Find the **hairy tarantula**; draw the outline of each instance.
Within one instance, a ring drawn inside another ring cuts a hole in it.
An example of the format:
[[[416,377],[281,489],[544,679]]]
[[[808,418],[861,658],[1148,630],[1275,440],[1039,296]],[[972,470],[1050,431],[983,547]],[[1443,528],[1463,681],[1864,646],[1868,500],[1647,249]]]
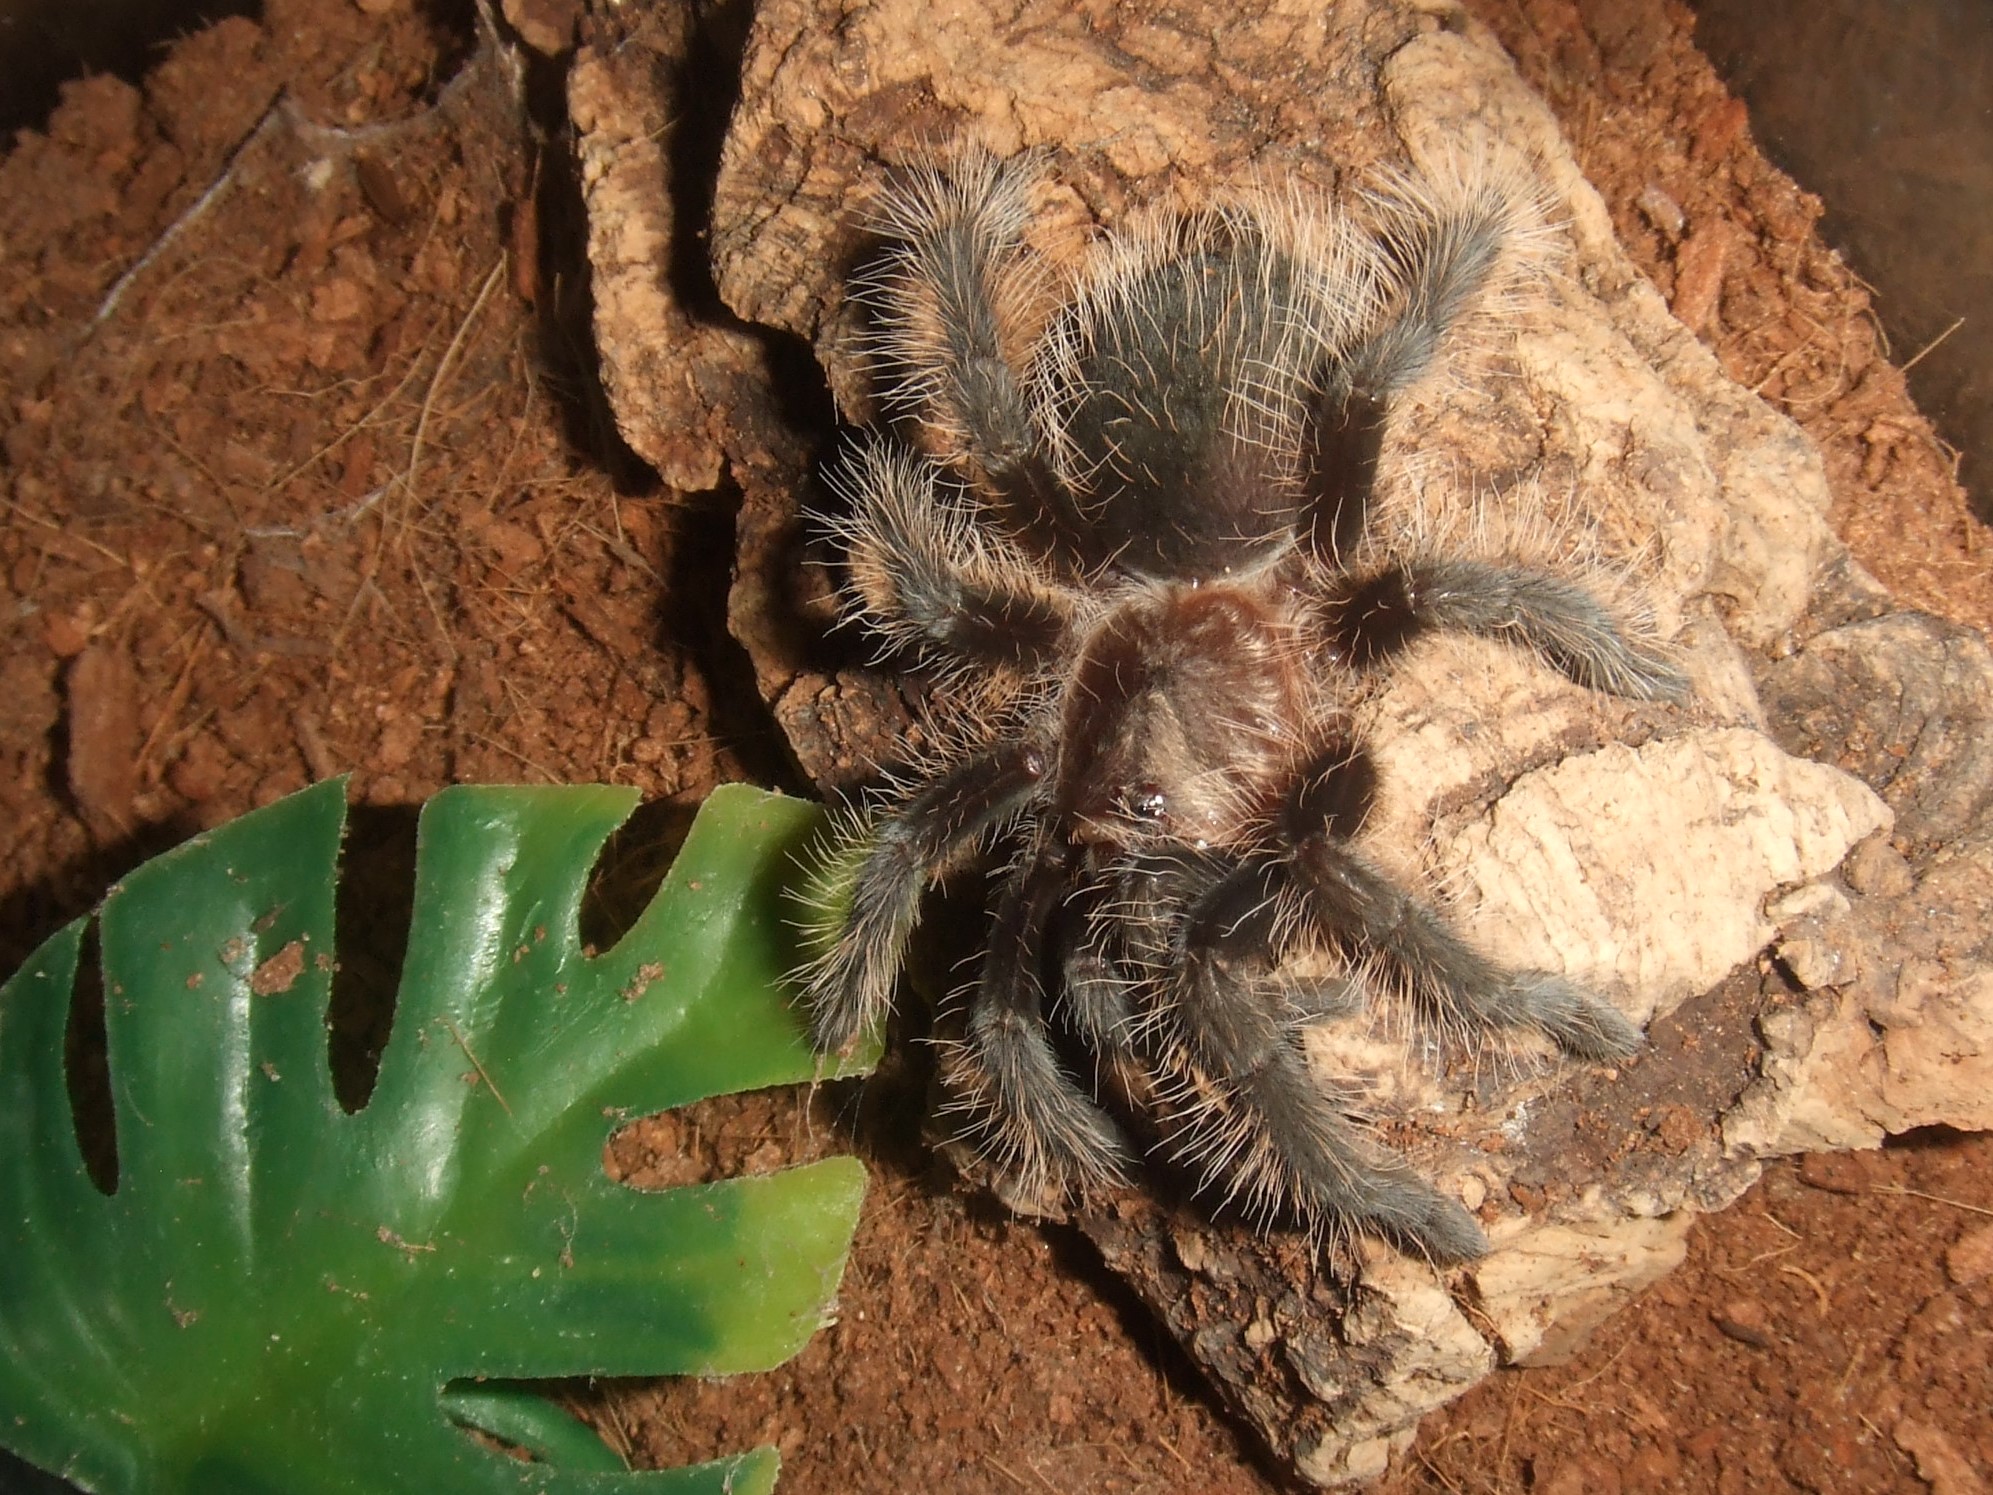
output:
[[[1351,1104],[1310,1075],[1298,1034],[1310,1020],[1357,1010],[1380,982],[1446,1024],[1540,1030],[1572,1055],[1599,1060],[1632,1052],[1642,1034],[1618,1012],[1557,974],[1500,968],[1356,847],[1377,775],[1347,713],[1360,684],[1422,634],[1447,629],[1512,641],[1581,685],[1634,698],[1678,698],[1684,677],[1585,587],[1544,567],[1377,547],[1366,534],[1376,470],[1394,399],[1432,366],[1451,328],[1507,274],[1534,212],[1527,192],[1489,172],[1386,178],[1344,212],[1269,195],[1107,238],[1060,307],[1044,312],[1049,273],[1022,244],[1036,165],[973,153],[906,178],[888,195],[881,225],[894,247],[872,286],[897,398],[923,425],[932,458],[880,434],[846,458],[839,481],[851,510],[830,523],[844,544],[852,616],[941,671],[943,696],[975,695],[974,725],[891,800],[844,818],[821,853],[816,956],[805,974],[819,1047],[839,1051],[885,1016],[926,888],[986,847],[1010,847],[947,1080],[997,1162],[1027,1189],[1121,1180],[1132,1148],[1116,1115],[1145,1114],[1161,1149],[1252,1209],[1372,1230],[1441,1261],[1486,1251],[1475,1219],[1364,1134]],[[1099,1075],[1136,1083],[1082,1083],[1071,1060],[1091,1050]],[[1296,974],[1298,952],[1327,956],[1330,976]]]

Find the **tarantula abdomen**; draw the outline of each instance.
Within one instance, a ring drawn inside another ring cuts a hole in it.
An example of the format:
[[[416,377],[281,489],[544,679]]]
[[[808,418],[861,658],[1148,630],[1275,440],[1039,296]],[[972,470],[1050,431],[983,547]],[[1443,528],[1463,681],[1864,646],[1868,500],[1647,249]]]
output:
[[[1021,246],[1033,169],[965,152],[951,170],[913,174],[889,195],[882,219],[896,246],[871,288],[894,392],[938,444],[929,456],[877,436],[859,447],[838,478],[851,512],[831,523],[848,563],[850,615],[976,702],[900,789],[838,822],[819,866],[815,958],[805,973],[819,1044],[837,1049],[884,1016],[925,889],[958,863],[995,853],[990,932],[965,996],[964,1034],[944,1069],[974,1136],[1025,1193],[1122,1180],[1139,1130],[1216,1192],[1259,1213],[1370,1229],[1441,1260],[1485,1249],[1474,1218],[1365,1133],[1354,1100],[1311,1071],[1298,1037],[1307,1022],[1392,991],[1449,1033],[1505,1028],[1540,1032],[1583,1059],[1627,1054],[1641,1036],[1616,1010],[1556,973],[1507,971],[1459,936],[1433,904],[1390,878],[1360,847],[1378,776],[1354,723],[1368,684],[1426,633],[1455,631],[1511,643],[1582,686],[1627,697],[1673,700],[1686,692],[1680,671],[1583,582],[1538,561],[1447,552],[1379,537],[1373,493],[1395,403],[1440,355],[1453,326],[1508,276],[1532,220],[1527,194],[1503,177],[1395,178],[1342,212],[1263,198],[1110,236],[1049,318],[1031,303],[1039,272]],[[1297,961],[1312,952],[1331,973],[1302,978]],[[1144,1080],[1104,1087],[1086,1069]]]

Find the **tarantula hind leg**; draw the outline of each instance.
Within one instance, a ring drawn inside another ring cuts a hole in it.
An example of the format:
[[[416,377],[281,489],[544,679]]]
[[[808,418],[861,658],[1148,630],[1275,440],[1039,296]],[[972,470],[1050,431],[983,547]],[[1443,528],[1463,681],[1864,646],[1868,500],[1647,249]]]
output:
[[[816,1045],[821,1052],[842,1053],[885,1018],[891,1007],[892,990],[927,887],[992,829],[1017,812],[1034,795],[1046,770],[1043,752],[1030,744],[1007,744],[968,758],[877,818],[854,816],[841,821],[814,855],[803,923],[817,948],[801,975],[811,1010]]]
[[[972,1117],[994,1162],[1008,1175],[1020,1197],[1033,1200],[1069,1183],[1083,1189],[1117,1183],[1125,1178],[1127,1149],[1115,1124],[1080,1089],[1060,1062],[1046,1024],[1048,1005],[1039,972],[1046,968],[1055,912],[1070,888],[1070,870],[1057,858],[1032,859],[1006,880],[996,905],[988,947],[970,1001],[966,1038],[950,1071],[959,1109]]]
[[[1401,888],[1331,831],[1318,829],[1297,837],[1287,867],[1308,921],[1330,939],[1354,943],[1378,956],[1396,972],[1412,999],[1442,1020],[1470,1028],[1521,1027],[1540,1030],[1574,1056],[1600,1061],[1635,1052],[1644,1041],[1638,1028],[1617,1011],[1560,975],[1539,971],[1511,971],[1490,960],[1451,930],[1434,908]]]
[[[1298,1045],[1294,1010],[1255,952],[1239,948],[1241,921],[1229,916],[1242,886],[1254,897],[1265,874],[1250,865],[1203,896],[1186,919],[1165,1021],[1183,1048],[1172,1068],[1185,1085],[1174,1151],[1262,1211],[1284,1199],[1315,1220],[1360,1224],[1439,1262],[1478,1258],[1488,1249],[1482,1232],[1466,1209],[1425,1182],[1408,1163],[1370,1144],[1333,1094],[1326,1092]]]
[[[1396,563],[1348,584],[1327,608],[1331,649],[1354,664],[1369,665],[1383,661],[1423,634],[1440,629],[1518,642],[1579,685],[1629,698],[1675,701],[1688,695],[1688,680],[1667,656],[1627,634],[1603,604],[1584,587],[1541,569],[1468,560],[1429,559]]]

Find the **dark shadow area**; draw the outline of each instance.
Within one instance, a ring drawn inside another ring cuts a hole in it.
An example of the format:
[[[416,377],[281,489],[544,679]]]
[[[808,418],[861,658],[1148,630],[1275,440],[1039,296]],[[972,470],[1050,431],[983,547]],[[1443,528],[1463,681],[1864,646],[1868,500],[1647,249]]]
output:
[[[180,37],[229,16],[260,18],[261,6],[254,0],[0,0],[0,134],[43,127],[56,103],[62,83],[89,75],[109,73],[135,85],[159,59],[165,47]]]
[[[746,428],[765,421],[787,433],[803,433],[815,447],[808,470],[818,472],[838,429],[837,414],[823,373],[805,339],[741,320],[723,303],[709,257],[713,203],[727,129],[739,100],[741,71],[753,18],[752,0],[722,0],[698,9],[672,84],[677,108],[667,146],[669,180],[664,184],[676,221],[667,273],[675,299],[693,321],[746,333],[758,343],[764,377],[740,392],[763,408],[737,410],[734,417]],[[728,488],[689,514],[669,595],[677,601],[665,625],[691,644],[712,691],[716,731],[735,748],[750,779],[793,792],[808,792],[808,780],[758,688],[753,660],[728,627],[728,586],[714,583],[733,574],[739,493]],[[781,650],[807,670],[832,671],[853,644],[807,625],[800,590],[808,581],[810,535],[799,531],[792,553],[761,561],[784,587],[778,623],[788,631]]]
[[[656,800],[643,803],[610,836],[592,870],[579,911],[579,934],[583,949],[599,954],[612,950],[633,927],[657,895],[690,830],[697,806],[672,801]]]
[[[808,794],[808,781],[768,704],[760,694],[756,670],[746,648],[732,635],[728,615],[730,583],[734,570],[736,496],[714,495],[712,501],[690,504],[678,514],[670,575],[664,581],[656,623],[661,640],[688,648],[710,691],[710,731],[732,751],[749,781],[786,792]]]
[[[708,256],[714,197],[726,132],[739,97],[739,77],[754,13],[750,0],[695,6],[666,91],[675,107],[665,125],[666,180],[658,184],[660,195],[669,200],[674,222],[666,278],[678,307],[695,324],[725,327],[756,339],[761,344],[773,419],[789,431],[826,432],[835,424],[835,409],[812,351],[804,339],[741,320],[722,301]],[[566,417],[574,444],[603,464],[627,494],[649,493],[656,488],[656,475],[621,439],[604,391],[593,323],[595,306],[587,250],[587,215],[567,105],[569,59],[529,59],[526,93],[529,116],[542,138],[533,166],[543,358],[567,399]]]
[[[1881,7],[1862,0],[1695,0],[1697,42],[1750,110],[1752,125],[1768,155],[1826,203],[1822,233],[1874,287],[1892,359],[1905,367],[1915,399],[1963,454],[1959,472],[1979,516],[1993,520],[1993,490],[1985,463],[1993,441],[1993,107],[1993,7],[1980,0],[1909,0]]]
[[[727,131],[740,98],[740,79],[755,8],[752,0],[719,0],[699,8],[675,82],[677,110],[667,148],[670,180],[666,185],[676,220],[672,256],[667,272],[675,296],[693,321],[734,328],[756,338],[762,350],[773,419],[787,430],[826,434],[836,425],[836,413],[824,376],[807,341],[795,335],[741,320],[722,301],[709,258],[713,203]]]
[[[65,1032],[64,1055],[65,1084],[78,1146],[92,1183],[107,1196],[116,1192],[119,1171],[113,1095],[109,1067],[99,920],[91,919],[78,950],[78,963]]]
[[[68,923],[97,907],[119,879],[141,864],[195,836],[203,829],[191,811],[180,811],[112,835],[101,819],[95,826],[96,844],[50,871],[42,880],[25,885],[0,900],[0,980],[12,975],[40,945]],[[50,748],[43,786],[52,800],[91,826],[67,779],[71,750],[70,727],[71,711],[65,686],[64,710],[50,734]]]
[[[738,95],[738,75],[753,11],[743,0],[697,9],[687,23],[681,55],[658,59],[671,69],[669,92],[676,104],[665,145],[667,179],[658,185],[675,215],[671,260],[663,269],[677,303],[692,322],[740,330],[759,340],[767,378],[734,381],[740,399],[763,407],[734,412],[743,427],[771,421],[786,431],[830,432],[836,422],[828,388],[803,340],[743,323],[723,305],[707,257],[712,201],[726,128]],[[606,392],[594,327],[595,301],[588,252],[588,224],[573,127],[567,116],[568,59],[530,58],[525,91],[533,132],[530,194],[538,297],[537,352],[571,447],[606,471],[625,497],[658,494],[658,476],[621,436]],[[712,693],[711,729],[755,782],[798,793],[808,786],[786,739],[760,695],[752,662],[729,628],[728,593],[735,562],[738,491],[728,484],[692,498],[674,513],[673,567],[663,586],[656,624],[660,637],[688,648]]]
[[[1885,1137],[1883,1145],[1886,1150],[1915,1151],[1942,1151],[1956,1146],[1966,1139],[1967,1134],[1951,1126],[1936,1124]]]
[[[570,445],[606,472],[622,496],[645,496],[658,491],[658,476],[622,437],[611,410],[594,335],[595,302],[587,250],[587,217],[572,130],[566,115],[567,63],[527,53],[525,100],[537,139],[529,146],[529,202],[519,209],[534,214],[537,289],[537,354]]]
[[[77,1488],[56,1476],[40,1469],[0,1448],[0,1495],[76,1495]]]
[[[336,1098],[350,1114],[364,1108],[377,1078],[381,1056],[390,1035],[413,917],[418,806],[350,806],[335,906],[335,963],[327,1011],[328,1057]]]
[[[679,225],[667,274],[675,295],[694,320],[745,327],[721,301],[707,255],[713,202],[726,130],[740,95],[739,77],[753,16],[753,0],[720,0],[696,8],[685,52],[673,84],[679,107],[667,149],[671,181],[666,184]]]
[[[416,9],[428,24],[436,45],[437,57],[423,93],[424,103],[435,104],[444,91],[475,58],[484,37],[475,0],[416,0]]]

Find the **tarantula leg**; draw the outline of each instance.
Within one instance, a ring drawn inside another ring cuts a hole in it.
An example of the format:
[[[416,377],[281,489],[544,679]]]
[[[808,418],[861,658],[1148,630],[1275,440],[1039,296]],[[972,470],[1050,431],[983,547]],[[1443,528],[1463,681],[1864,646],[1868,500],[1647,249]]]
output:
[[[1424,1182],[1409,1164],[1370,1145],[1309,1068],[1296,1040],[1292,1006],[1260,964],[1265,930],[1257,927],[1279,884],[1275,864],[1258,859],[1242,865],[1204,893],[1184,920],[1167,1016],[1183,1047],[1187,1126],[1173,1145],[1178,1154],[1263,1207],[1278,1198],[1289,1199],[1307,1215],[1360,1223],[1437,1260],[1462,1261],[1485,1253],[1486,1241],[1468,1211]],[[1332,983],[1343,1005],[1350,999],[1347,986]]]
[[[1013,532],[1068,577],[1076,577],[1105,560],[1093,540],[1088,522],[1069,489],[1042,452],[1031,451],[1002,466],[983,465],[985,483],[997,498],[1002,516]]]
[[[1286,865],[1303,904],[1306,917],[1330,937],[1353,938],[1396,970],[1410,995],[1440,1018],[1477,1027],[1512,1026],[1538,1028],[1575,1056],[1606,1060],[1633,1052],[1643,1043],[1641,1032],[1617,1011],[1564,978],[1548,972],[1512,972],[1491,961],[1454,933],[1434,908],[1398,886],[1339,838],[1319,832],[1299,838]]]
[[[1000,667],[1026,667],[1048,658],[1064,636],[1072,599],[1042,578],[1024,554],[1000,536],[987,536],[977,527],[975,509],[961,494],[945,492],[931,463],[902,449],[873,441],[848,458],[835,481],[853,499],[853,513],[839,524],[858,614],[877,631],[896,642],[929,644],[945,657]]]
[[[1335,977],[1304,981],[1277,974],[1267,979],[1270,991],[1283,1005],[1292,1025],[1298,1028],[1329,1018],[1347,1016],[1362,1009],[1364,1003],[1360,987],[1355,982]]]
[[[970,758],[874,821],[849,824],[834,832],[835,842],[822,850],[808,899],[819,912],[811,924],[826,928],[820,948],[802,976],[811,1007],[815,1041],[820,1051],[841,1052],[880,1021],[891,1008],[892,989],[927,886],[989,830],[1019,810],[1034,795],[1047,768],[1043,753],[1029,744],[1010,744]]]
[[[1000,162],[985,152],[966,151],[946,170],[910,172],[885,196],[878,215],[880,227],[900,242],[871,298],[885,319],[885,346],[901,375],[895,396],[935,423],[982,478],[1013,528],[1040,551],[1076,567],[1086,554],[1084,518],[1051,462],[1033,406],[1004,346],[1025,324],[1038,295],[1035,277],[1018,252],[1038,164],[1031,155]]]
[[[1534,187],[1518,173],[1484,170],[1450,179],[1407,175],[1390,178],[1370,197],[1383,259],[1378,295],[1385,311],[1347,359],[1347,378],[1353,391],[1386,398],[1411,385],[1431,367],[1447,335],[1475,303],[1512,266],[1516,248],[1541,222]]]
[[[1131,1025],[1138,1019],[1130,983],[1105,948],[1083,938],[1068,950],[1063,961],[1062,989],[1071,1023],[1096,1048],[1117,1052],[1126,1048]]]
[[[1418,177],[1395,178],[1371,199],[1379,233],[1377,254],[1361,268],[1359,296],[1374,308],[1365,334],[1325,362],[1308,413],[1308,441],[1302,473],[1304,504],[1298,531],[1310,554],[1333,571],[1343,568],[1363,536],[1391,400],[1430,369],[1448,332],[1501,273],[1514,243],[1533,227],[1537,211],[1521,180],[1485,172],[1477,179],[1438,184]]]
[[[1302,509],[1301,539],[1315,559],[1333,572],[1341,570],[1362,539],[1368,520],[1368,501],[1375,484],[1387,413],[1385,399],[1374,393],[1345,390],[1330,409],[1316,413],[1309,423],[1303,470],[1304,490],[1309,496]]]
[[[1328,607],[1331,649],[1354,663],[1369,666],[1395,654],[1420,635],[1439,629],[1518,642],[1579,685],[1636,699],[1679,700],[1688,693],[1687,677],[1662,653],[1627,635],[1606,608],[1584,587],[1543,570],[1466,560],[1423,560],[1392,565],[1353,585]]]
[[[967,1053],[986,1085],[986,1095],[975,1098],[1009,1169],[1033,1195],[1052,1182],[1071,1180],[1084,1187],[1118,1182],[1123,1176],[1125,1150],[1113,1122],[1081,1091],[1061,1065],[1046,1027],[1046,997],[1039,974],[1045,963],[1052,916],[1070,884],[1069,870],[1061,860],[1037,859],[1007,882],[996,908],[989,944],[970,1008]]]

